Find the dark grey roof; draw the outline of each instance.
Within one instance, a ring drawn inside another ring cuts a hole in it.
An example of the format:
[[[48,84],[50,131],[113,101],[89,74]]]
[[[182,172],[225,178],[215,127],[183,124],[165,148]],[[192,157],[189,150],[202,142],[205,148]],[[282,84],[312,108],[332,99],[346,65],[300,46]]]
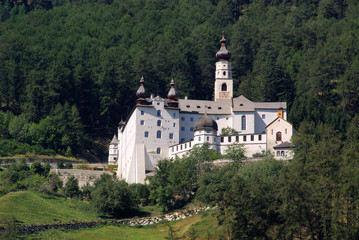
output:
[[[240,97],[233,98],[233,110],[234,112],[245,111],[253,111],[256,109],[286,109],[286,102],[253,102],[248,99],[242,95],[238,96]]]
[[[284,142],[280,144],[273,147],[274,149],[285,148],[290,148],[294,146],[289,142],[285,141],[287,142]]]
[[[218,126],[216,122],[217,121],[215,121],[209,117],[208,116],[206,112],[205,112],[203,116],[194,123],[194,131],[203,130],[205,129],[214,131],[218,131]]]
[[[204,114],[206,111],[208,115],[209,114],[227,115],[231,114],[231,109],[232,103],[230,99],[216,100],[218,101],[199,100],[179,99],[179,108],[181,112],[197,113]]]

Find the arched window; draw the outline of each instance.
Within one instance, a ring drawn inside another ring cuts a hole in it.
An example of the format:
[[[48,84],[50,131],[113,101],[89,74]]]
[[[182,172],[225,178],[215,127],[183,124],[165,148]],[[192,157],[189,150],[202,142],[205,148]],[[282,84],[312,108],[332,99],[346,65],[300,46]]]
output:
[[[161,136],[161,131],[157,131],[157,138],[159,138],[160,140]]]
[[[223,83],[221,87],[222,90],[220,91],[227,91],[227,84]]]
[[[225,70],[224,72],[223,70],[223,76],[227,75],[226,74]]]
[[[277,151],[276,154],[276,156],[280,156],[280,151]]]
[[[246,118],[244,114],[241,119],[242,120],[241,125],[241,130],[246,130]]]
[[[161,116],[161,110],[157,110],[157,116]]]
[[[277,132],[276,135],[276,141],[282,141],[282,136],[281,132]]]
[[[161,120],[158,120],[157,122],[157,126],[161,126]]]
[[[284,151],[281,151],[281,156],[283,156],[284,158],[285,154]]]
[[[147,131],[144,132],[144,137],[147,138],[149,137],[149,132]]]
[[[161,148],[157,148],[156,153],[159,154],[161,153]]]

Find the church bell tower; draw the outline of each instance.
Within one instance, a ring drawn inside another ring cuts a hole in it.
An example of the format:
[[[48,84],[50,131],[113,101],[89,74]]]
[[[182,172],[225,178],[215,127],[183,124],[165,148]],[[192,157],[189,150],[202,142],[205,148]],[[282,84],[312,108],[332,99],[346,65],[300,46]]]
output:
[[[230,59],[231,55],[231,54],[226,48],[226,38],[225,40],[224,35],[222,32],[222,39],[220,40],[221,44],[220,50],[216,53],[216,58],[219,60],[216,62],[215,83],[215,102],[219,99],[232,99],[233,97],[233,81],[232,77],[231,64],[228,60]]]

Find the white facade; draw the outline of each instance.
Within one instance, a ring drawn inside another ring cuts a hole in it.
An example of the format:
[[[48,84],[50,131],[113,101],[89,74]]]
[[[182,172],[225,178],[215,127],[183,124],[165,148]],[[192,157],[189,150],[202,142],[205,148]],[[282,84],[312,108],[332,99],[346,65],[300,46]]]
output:
[[[233,85],[231,64],[228,60],[230,55],[225,47],[225,41],[223,37],[221,50],[217,53],[219,60],[216,64],[214,97],[214,101],[185,99],[177,99],[172,81],[168,98],[164,99],[160,97],[145,98],[144,79],[141,79],[141,86],[137,92],[138,101],[136,106],[125,122],[118,127],[118,142],[113,139],[109,148],[109,164],[118,164],[118,177],[130,183],[144,183],[146,174],[153,171],[158,161],[165,158],[181,157],[196,145],[208,142],[211,148],[216,150],[223,155],[228,145],[235,143],[243,144],[249,158],[254,154],[269,150],[275,154],[274,147],[280,143],[270,133],[282,131],[283,141],[289,141],[291,136],[295,133],[295,129],[287,125],[286,102],[280,102],[253,102],[243,96],[233,98]],[[218,127],[218,132],[205,130],[195,131],[194,124],[202,117],[206,112],[208,117],[215,121]],[[239,135],[220,137],[221,129],[229,127],[239,132]]]

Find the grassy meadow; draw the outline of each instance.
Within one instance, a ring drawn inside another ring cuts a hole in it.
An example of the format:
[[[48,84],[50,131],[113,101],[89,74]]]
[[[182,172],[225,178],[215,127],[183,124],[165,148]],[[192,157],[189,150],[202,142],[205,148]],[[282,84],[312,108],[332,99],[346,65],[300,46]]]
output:
[[[184,237],[181,239],[190,239],[189,235],[192,227],[194,229],[194,233],[198,236],[197,240],[212,239],[218,239],[220,233],[222,232],[220,227],[218,227],[216,217],[209,215],[204,215],[200,214],[195,216],[187,218],[183,220],[175,221],[169,223],[157,224],[149,226],[140,227],[120,226],[105,226],[91,229],[71,230],[51,230],[23,236],[22,239],[52,239],[85,240],[128,240],[162,240],[169,236],[169,225],[173,228],[175,234],[179,237]]]
[[[132,239],[136,240],[145,239],[165,239],[168,235],[170,231],[170,225],[173,230],[174,234],[185,239],[189,239],[190,232],[197,235],[199,239],[217,239],[222,227],[218,227],[216,217],[210,212],[197,215],[181,220],[141,227],[119,226],[114,226],[108,225],[90,229],[70,230],[58,229],[19,236],[18,239],[87,239],[104,239],[108,240],[115,239]],[[79,221],[95,221],[100,219],[89,203],[57,197],[30,191],[20,191],[18,192],[12,192],[0,197],[0,226],[4,226],[10,219],[15,218],[16,222],[22,225],[37,224],[60,223]],[[153,206],[140,208],[141,212],[146,211],[150,216],[160,215],[159,209]]]
[[[0,225],[4,224],[9,218],[14,217],[20,224],[42,224],[77,221],[92,221],[99,220],[96,213],[93,210],[90,204],[79,201],[71,200],[66,200],[66,199],[30,191],[21,191],[17,192],[11,192],[0,198]]]

